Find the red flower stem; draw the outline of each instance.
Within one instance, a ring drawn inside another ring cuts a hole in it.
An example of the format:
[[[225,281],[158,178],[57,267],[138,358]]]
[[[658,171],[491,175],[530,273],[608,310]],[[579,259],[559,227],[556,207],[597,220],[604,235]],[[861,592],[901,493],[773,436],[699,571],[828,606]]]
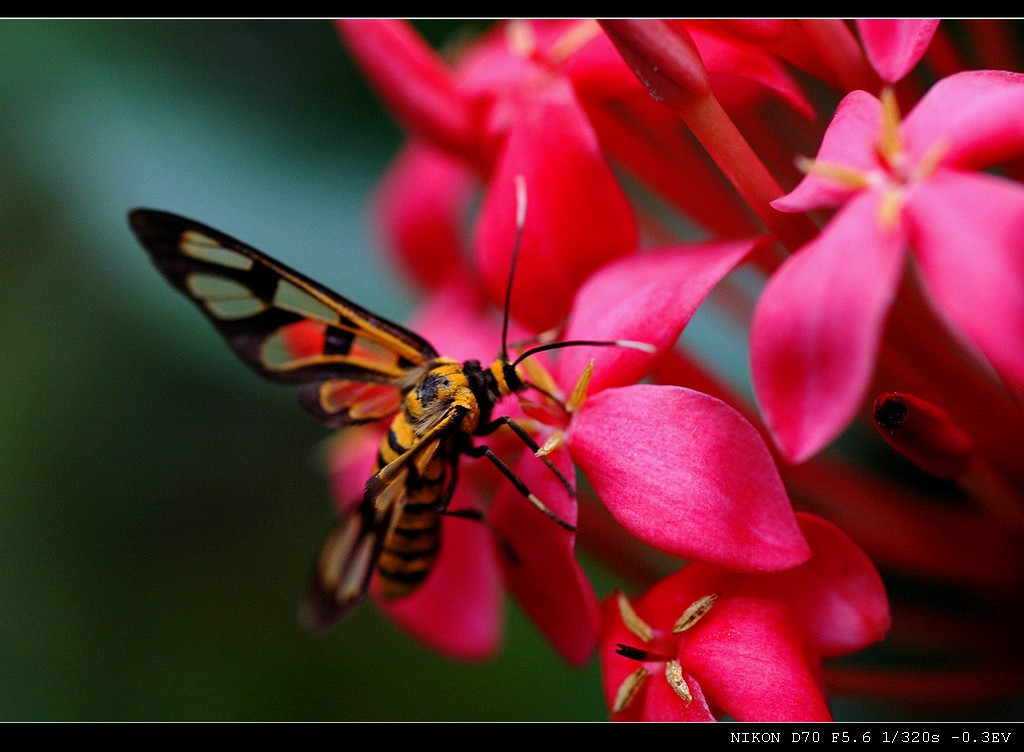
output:
[[[684,92],[701,96],[710,92],[710,81],[702,59],[686,28],[683,19],[603,19],[598,21],[624,60],[644,86],[660,101],[670,101]]]
[[[819,121],[823,116],[818,114],[819,122],[809,121],[807,117],[787,107],[779,106],[767,111],[764,107],[744,109],[733,115],[738,127],[745,136],[759,157],[780,183],[784,191],[789,192],[803,179],[805,174],[797,165],[793,155],[809,156],[815,154],[821,141],[823,124]],[[772,122],[772,127],[765,127],[766,122]]]
[[[979,509],[985,512],[1001,524],[1018,533],[1024,533],[1024,489],[994,467],[982,454],[975,450],[971,456],[965,469],[956,476],[954,481],[966,496],[977,504]],[[876,390],[880,385],[905,384],[911,383],[907,378],[890,376],[886,364],[881,364],[875,382]]]
[[[881,81],[866,59],[859,43],[852,31],[841,19],[811,19],[800,21],[801,26],[821,57],[825,61],[840,84],[847,92],[859,89],[874,93],[880,91]]]
[[[768,203],[784,194],[782,189],[721,106],[715,97],[709,94],[704,96],[680,96],[673,103],[677,111],[717,165],[746,202],[782,244],[792,252],[802,246],[816,235],[817,229],[805,215],[777,212]]]
[[[734,188],[783,245],[792,251],[807,242],[818,231],[804,215],[776,212],[768,203],[784,194],[777,182],[738,130],[712,93],[702,61],[685,28],[679,21],[641,20],[601,20],[602,26],[623,58],[654,98],[673,110],[680,116]]]
[[[886,391],[877,397],[872,410],[874,422],[881,437],[895,450],[929,473],[939,478],[954,479],[965,473],[971,463],[975,453],[973,440],[941,407],[912,393],[897,391]]]
[[[876,426],[881,436],[897,451],[929,473],[941,478],[953,480],[994,517],[1020,532],[1024,532],[1024,491],[1015,487],[975,451],[973,439],[939,406],[916,395],[897,392],[885,392],[876,399],[873,411]]]

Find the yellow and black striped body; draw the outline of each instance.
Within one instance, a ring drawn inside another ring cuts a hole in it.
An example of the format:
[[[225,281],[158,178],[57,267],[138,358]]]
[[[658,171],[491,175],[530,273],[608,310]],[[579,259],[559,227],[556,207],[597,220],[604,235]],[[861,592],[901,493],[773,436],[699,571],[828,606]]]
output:
[[[380,445],[374,468],[374,478],[391,464],[412,453],[412,460],[404,464],[407,472],[402,482],[404,499],[394,505],[394,517],[384,538],[377,563],[381,595],[389,599],[407,595],[420,585],[430,572],[439,552],[441,518],[454,490],[459,458],[471,445],[470,437],[481,427],[488,427],[495,404],[502,398],[522,388],[522,383],[505,362],[497,361],[486,371],[475,359],[461,363],[447,358],[438,358],[424,375],[405,394],[401,410],[397,413]]]

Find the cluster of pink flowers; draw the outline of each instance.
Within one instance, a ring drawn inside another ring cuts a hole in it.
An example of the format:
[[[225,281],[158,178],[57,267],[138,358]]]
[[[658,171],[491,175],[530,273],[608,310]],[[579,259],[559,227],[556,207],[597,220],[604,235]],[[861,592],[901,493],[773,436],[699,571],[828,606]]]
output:
[[[580,666],[599,654],[611,719],[829,721],[833,694],[874,698],[879,721],[893,705],[962,717],[1016,696],[1022,674],[1020,587],[1024,578],[1024,246],[1024,74],[998,68],[1022,65],[1003,22],[905,20],[518,20],[498,23],[446,60],[403,21],[339,20],[340,37],[409,136],[373,199],[374,218],[394,265],[425,297],[413,326],[446,356],[489,360],[500,344],[501,314],[516,235],[516,180],[524,180],[529,198],[511,297],[513,337],[642,341],[655,350],[578,346],[523,362],[532,383],[545,385],[499,407],[528,426],[552,463],[582,484],[574,497],[521,442],[488,437],[539,498],[578,532],[551,524],[485,462],[465,462],[451,509],[483,509],[488,524],[448,517],[439,562],[415,594],[378,605],[418,639],[453,658],[481,659],[501,647],[504,592],[509,590],[566,662]],[[749,339],[750,388],[699,355],[682,331],[702,305]],[[334,455],[335,493],[343,509],[360,496],[379,433],[344,435]],[[578,544],[622,577],[622,589],[599,597],[574,555]]]

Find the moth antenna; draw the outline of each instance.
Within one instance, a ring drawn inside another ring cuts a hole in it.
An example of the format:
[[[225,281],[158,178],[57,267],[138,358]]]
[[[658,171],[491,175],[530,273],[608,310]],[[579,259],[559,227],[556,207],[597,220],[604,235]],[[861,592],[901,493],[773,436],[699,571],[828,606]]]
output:
[[[511,297],[516,267],[520,251],[527,209],[527,190],[525,178],[521,173],[514,176],[516,196],[516,228],[504,304],[501,343],[501,358],[503,362],[509,362],[507,338],[509,326]],[[624,347],[641,350],[652,354],[656,352],[656,348],[648,343],[626,340],[570,340],[572,341],[549,342],[533,347],[520,354],[511,365],[515,366],[530,356],[543,351],[572,346],[607,346]]]
[[[508,363],[507,341],[510,313],[510,304],[516,266],[520,249],[527,208],[527,190],[524,175],[518,174],[514,176],[516,195],[516,230],[504,304],[501,343],[501,360]]]
[[[648,343],[630,340],[566,340],[564,341],[550,342],[533,347],[519,355],[512,365],[517,365],[525,359],[540,352],[568,347],[579,346],[620,347],[639,350],[654,355],[657,351],[656,347]]]

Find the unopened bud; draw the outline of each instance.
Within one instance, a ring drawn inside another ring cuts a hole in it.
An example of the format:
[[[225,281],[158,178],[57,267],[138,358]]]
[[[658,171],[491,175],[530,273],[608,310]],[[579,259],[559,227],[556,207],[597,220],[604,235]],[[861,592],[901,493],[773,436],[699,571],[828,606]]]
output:
[[[961,475],[969,466],[974,452],[974,445],[970,436],[956,424],[950,415],[936,404],[911,394],[892,392],[880,395],[874,403],[873,418],[879,432],[889,445],[927,472],[939,477],[953,479]]]

